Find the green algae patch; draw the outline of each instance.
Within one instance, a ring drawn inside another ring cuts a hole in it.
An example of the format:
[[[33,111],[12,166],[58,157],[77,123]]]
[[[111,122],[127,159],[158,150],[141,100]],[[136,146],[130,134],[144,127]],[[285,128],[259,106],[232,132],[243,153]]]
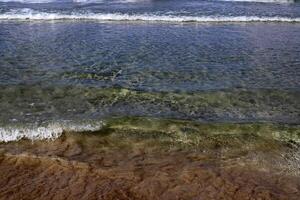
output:
[[[60,120],[67,119],[72,120],[94,118],[108,118],[114,116],[140,116],[156,118],[165,118],[212,122],[277,122],[291,124],[299,124],[299,113],[300,109],[299,98],[299,91],[289,90],[263,89],[255,89],[251,90],[243,89],[237,89],[213,91],[197,91],[193,92],[171,91],[166,92],[160,91],[139,91],[126,88],[103,88],[72,86],[49,87],[29,86],[13,87],[0,86],[0,106],[4,109],[0,114],[0,123],[8,124],[13,116],[15,120],[33,123],[50,119]],[[24,113],[28,114],[24,120]]]
[[[140,117],[124,117],[120,118],[111,118],[106,120],[105,127],[101,130],[87,134],[85,137],[91,136],[101,138],[107,143],[99,143],[102,148],[106,145],[113,147],[126,147],[143,146],[144,148],[159,149],[172,149],[176,148],[183,149],[206,150],[211,151],[217,150],[236,151],[276,151],[285,148],[294,148],[298,149],[300,146],[300,127],[297,125],[287,125],[264,123],[247,123],[243,124],[233,123],[202,123],[189,121],[168,119],[164,119]],[[92,143],[97,146],[97,142]]]

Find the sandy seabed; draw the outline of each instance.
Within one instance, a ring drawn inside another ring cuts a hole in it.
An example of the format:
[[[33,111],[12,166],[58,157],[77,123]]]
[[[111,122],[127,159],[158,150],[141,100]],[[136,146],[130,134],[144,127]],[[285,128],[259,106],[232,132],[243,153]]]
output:
[[[271,145],[263,143],[256,144],[256,152],[249,149],[244,151],[233,143],[237,140],[233,138],[230,144],[217,144],[214,139],[207,139],[205,148],[178,145],[170,146],[166,139],[162,142],[155,137],[147,138],[132,133],[125,138],[115,133],[114,129],[109,134],[99,133],[65,133],[58,139],[51,141],[35,141],[23,140],[16,142],[0,143],[0,199],[29,199],[57,200],[70,199],[147,199],[151,200],[160,199],[172,200],[179,199],[193,200],[212,199],[280,199],[295,200],[300,198],[300,181],[297,169],[290,173],[280,168],[278,162],[274,162],[275,151],[262,147]],[[279,145],[273,144],[273,147],[280,148]],[[226,150],[230,146],[230,150]]]

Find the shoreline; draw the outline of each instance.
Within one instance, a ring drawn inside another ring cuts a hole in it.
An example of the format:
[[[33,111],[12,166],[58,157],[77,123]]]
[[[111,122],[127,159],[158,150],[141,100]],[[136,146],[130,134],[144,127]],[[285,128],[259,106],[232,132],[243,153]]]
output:
[[[0,198],[22,199],[96,199],[152,199],[218,199],[222,198],[229,199],[259,198],[266,199],[295,199],[300,195],[299,164],[296,157],[299,153],[299,126],[292,127],[284,125],[256,124],[200,124],[191,122],[140,118],[123,118],[112,120],[102,131],[77,133],[71,132],[65,132],[57,140],[49,140],[33,141],[24,139],[16,142],[0,143],[0,166],[1,174],[0,183],[1,187]],[[279,137],[281,132],[295,137]],[[197,140],[199,143],[190,143]]]

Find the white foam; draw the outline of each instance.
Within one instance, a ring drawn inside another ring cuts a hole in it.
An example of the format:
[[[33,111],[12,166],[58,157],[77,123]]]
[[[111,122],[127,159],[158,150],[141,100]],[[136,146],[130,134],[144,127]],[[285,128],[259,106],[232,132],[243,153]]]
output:
[[[81,3],[85,4],[92,3],[101,3],[104,1],[102,0],[72,0],[72,2],[77,3]]]
[[[65,122],[61,123],[53,123],[43,126],[28,125],[26,126],[16,126],[0,127],[0,142],[18,141],[19,140],[24,138],[32,140],[38,140],[49,139],[53,140],[61,136],[64,130],[65,131],[83,132],[84,131],[93,131],[100,130],[104,125],[105,124],[102,121],[98,122],[94,122],[76,123],[68,122],[70,123]]]
[[[294,0],[219,0],[221,1],[225,1],[240,2],[253,2],[268,3],[293,3],[296,1]]]
[[[272,17],[245,16],[186,16],[164,15],[142,14],[131,15],[127,14],[115,13],[75,13],[67,14],[57,13],[41,12],[30,9],[19,9],[15,10],[12,10],[3,14],[0,14],[0,20],[86,20],[109,21],[133,21],[156,22],[300,22],[300,18],[293,18],[276,16]]]
[[[35,3],[42,3],[61,2],[66,2],[83,3],[102,3],[105,1],[101,0],[67,0],[63,1],[59,0],[0,0],[0,2],[11,2],[28,3],[28,4]],[[244,2],[254,2],[271,3],[293,3],[296,1],[294,0],[217,0],[220,1],[225,1]],[[149,1],[151,0],[116,0],[111,2],[120,3],[133,3]]]
[[[11,2],[26,3],[46,3],[55,2],[58,0],[0,0],[0,2]]]
[[[81,3],[85,4],[90,3],[103,3],[103,0],[64,0],[66,1],[58,0],[0,0],[0,2],[6,2],[4,3],[10,2],[14,2],[28,4],[36,4],[51,3],[55,3],[68,2]],[[127,0],[130,1],[135,1],[133,0]]]

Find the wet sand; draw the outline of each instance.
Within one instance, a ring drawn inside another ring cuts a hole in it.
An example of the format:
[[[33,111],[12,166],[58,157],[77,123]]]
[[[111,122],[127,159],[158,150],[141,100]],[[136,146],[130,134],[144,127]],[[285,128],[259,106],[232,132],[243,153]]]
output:
[[[64,133],[59,139],[47,141],[35,141],[25,140],[0,144],[0,199],[121,199],[173,199],[239,199],[300,199],[299,162],[295,156],[298,150],[297,139],[285,141],[268,137],[268,140],[255,136],[250,132],[275,132],[275,128],[279,136],[283,132],[298,136],[299,128],[289,127],[274,127],[270,125],[233,125],[227,126],[225,133],[217,134],[225,126],[199,125],[198,130],[204,130],[212,136],[199,136],[197,145],[189,143],[189,138],[181,138],[171,139],[176,132],[168,133],[169,137],[163,134],[172,129],[177,130],[181,122],[175,123],[166,123],[157,127],[150,126],[146,128],[140,124],[133,127],[133,120],[124,122],[121,128],[114,125],[97,132],[89,133]],[[197,125],[185,124],[185,128],[190,127]],[[251,134],[246,137],[243,133]],[[158,129],[162,132],[157,134]]]

